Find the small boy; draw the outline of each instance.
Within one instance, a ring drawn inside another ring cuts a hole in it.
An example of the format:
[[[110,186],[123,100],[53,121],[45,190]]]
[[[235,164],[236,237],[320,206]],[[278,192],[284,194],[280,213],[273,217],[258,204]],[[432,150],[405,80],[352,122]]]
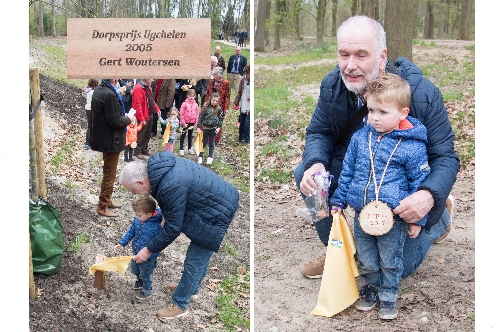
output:
[[[118,242],[119,244],[115,246],[115,249],[125,247],[132,239],[132,248],[135,255],[143,248],[147,245],[150,240],[155,237],[162,227],[162,214],[160,209],[156,207],[156,201],[149,195],[144,195],[139,197],[132,202],[132,207],[136,215],[134,218],[130,227],[123,237]],[[133,289],[142,291],[135,297],[140,300],[144,300],[152,294],[152,275],[157,263],[157,259],[159,252],[151,255],[148,260],[142,263],[138,264],[132,259],[130,265],[131,271],[137,278]]]
[[[402,256],[405,237],[416,238],[420,232],[422,226],[426,224],[427,216],[414,223],[407,223],[397,215],[394,215],[394,224],[388,232],[378,236],[367,234],[360,226],[360,211],[370,202],[376,200],[386,203],[391,210],[397,207],[402,199],[415,192],[430,172],[426,150],[427,132],[425,126],[415,118],[408,116],[411,96],[410,87],[405,80],[394,74],[385,74],[368,84],[367,91],[364,96],[368,109],[368,125],[354,133],[347,150],[337,188],[331,200],[332,213],[339,213],[348,205],[355,209],[354,226],[354,234],[359,264],[359,270],[366,283],[360,291],[360,297],[356,303],[356,309],[363,311],[372,310],[380,299],[379,318],[384,319],[395,319],[398,313],[396,302],[399,290],[399,285],[403,270]]]

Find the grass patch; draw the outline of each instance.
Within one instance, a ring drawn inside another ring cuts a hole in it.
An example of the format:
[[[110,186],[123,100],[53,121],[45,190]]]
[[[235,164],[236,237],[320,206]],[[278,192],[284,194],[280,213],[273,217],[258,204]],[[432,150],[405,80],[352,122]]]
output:
[[[224,325],[224,331],[234,331],[237,327],[249,329],[250,328],[249,309],[242,308],[237,303],[242,295],[240,294],[249,294],[249,282],[250,278],[249,273],[247,271],[243,279],[238,276],[228,276],[222,281],[219,287],[220,295],[217,297],[216,302],[219,309],[217,316]]]
[[[290,178],[291,178],[292,174],[280,170],[272,169],[267,169],[263,168],[260,172],[259,179],[261,181],[268,179],[272,182],[277,182],[281,184],[283,184],[287,183]]]
[[[223,163],[219,160],[218,159],[214,159],[212,163],[212,166],[217,173],[221,176],[223,177],[226,176],[233,175],[235,174],[235,170],[233,166],[228,164]]]
[[[83,233],[79,233],[76,237],[74,241],[67,242],[65,246],[65,251],[74,252],[78,252],[82,250],[82,245],[89,242],[89,236]]]
[[[334,44],[325,44],[319,47],[318,46],[314,47],[303,45],[304,49],[299,50],[298,53],[287,55],[271,57],[259,57],[254,60],[255,64],[278,65],[287,65],[311,61],[315,61],[320,60],[326,58],[337,58],[337,46]]]
[[[62,145],[55,155],[49,162],[54,168],[53,169],[53,173],[55,174],[64,163],[70,161],[72,156],[73,156],[77,144],[74,138],[73,138]]]
[[[259,89],[255,89],[255,110],[254,114],[259,115],[259,114],[267,118],[268,117],[275,113],[276,110],[287,110],[296,107],[298,104],[298,102],[289,98],[292,94],[286,86],[275,86],[275,87]]]
[[[463,100],[463,94],[461,90],[454,90],[450,91],[442,92],[443,101],[445,102],[450,101],[457,100],[455,101]]]
[[[237,257],[238,255],[238,251],[237,247],[227,242],[224,242],[222,246],[222,251],[229,254],[230,255],[234,257]]]

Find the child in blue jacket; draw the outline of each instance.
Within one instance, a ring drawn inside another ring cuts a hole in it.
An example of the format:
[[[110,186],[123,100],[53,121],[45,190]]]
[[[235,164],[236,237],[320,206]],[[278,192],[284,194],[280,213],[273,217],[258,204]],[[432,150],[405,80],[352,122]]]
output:
[[[123,237],[118,242],[119,244],[115,246],[115,249],[125,247],[131,241],[134,254],[136,254],[147,245],[150,240],[155,237],[162,227],[162,215],[161,211],[157,206],[156,201],[149,195],[144,195],[139,197],[132,202],[132,207],[136,215],[134,218],[130,227]],[[142,291],[135,298],[142,300],[148,298],[152,292],[152,275],[157,263],[157,259],[159,252],[151,255],[148,260],[142,263],[138,264],[132,259],[130,265],[131,272],[136,275],[137,279],[133,288]]]
[[[416,220],[412,223],[408,223],[394,214],[394,224],[388,232],[377,236],[368,234],[360,227],[359,212],[370,202],[376,200],[386,203],[391,210],[397,207],[400,201],[418,190],[419,186],[425,179],[430,171],[426,149],[427,131],[424,125],[418,120],[408,115],[411,95],[409,83],[395,74],[385,74],[369,83],[364,97],[368,108],[368,125],[353,134],[345,157],[337,188],[331,200],[332,213],[339,213],[348,205],[355,210],[354,233],[360,274],[365,280],[366,284],[360,291],[360,297],[356,303],[356,309],[363,311],[372,310],[380,299],[379,318],[384,319],[393,319],[397,317],[398,311],[396,305],[403,268],[403,246],[406,236],[416,238],[426,223],[427,215],[421,220]]]

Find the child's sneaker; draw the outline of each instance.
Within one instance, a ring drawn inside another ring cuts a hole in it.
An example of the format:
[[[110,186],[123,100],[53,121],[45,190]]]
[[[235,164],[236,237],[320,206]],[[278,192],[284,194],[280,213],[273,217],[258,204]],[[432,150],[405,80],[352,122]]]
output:
[[[182,149],[183,150],[179,150],[179,154],[180,156],[184,156],[184,150]]]
[[[136,281],[133,287],[134,290],[138,290],[142,289],[143,285],[143,284],[142,280],[136,280]]]
[[[397,317],[398,313],[396,302],[380,301],[380,308],[378,313],[380,318],[383,319],[389,320],[390,319],[394,319]]]
[[[188,150],[190,155],[195,155],[195,152],[193,148],[192,148]]]
[[[197,163],[200,164],[202,164],[203,160],[203,158],[202,157],[198,157]]]
[[[146,293],[146,292],[143,291],[145,290],[141,290],[141,291],[136,297],[137,299],[142,300],[143,300],[151,296],[152,292],[150,291]]]
[[[207,164],[209,165],[212,164],[213,160],[213,158],[209,157],[208,156],[206,163]]]
[[[364,311],[368,311],[374,308],[379,300],[378,295],[376,288],[370,285],[366,284],[361,289],[359,293],[361,297],[357,300],[355,305],[357,310]]]

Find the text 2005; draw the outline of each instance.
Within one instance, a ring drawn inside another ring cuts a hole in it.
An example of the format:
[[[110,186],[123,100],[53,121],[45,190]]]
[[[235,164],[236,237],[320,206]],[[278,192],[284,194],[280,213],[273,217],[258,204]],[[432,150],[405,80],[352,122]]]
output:
[[[126,50],[124,51],[141,51],[139,52],[148,51],[152,51],[152,44],[126,44]]]

